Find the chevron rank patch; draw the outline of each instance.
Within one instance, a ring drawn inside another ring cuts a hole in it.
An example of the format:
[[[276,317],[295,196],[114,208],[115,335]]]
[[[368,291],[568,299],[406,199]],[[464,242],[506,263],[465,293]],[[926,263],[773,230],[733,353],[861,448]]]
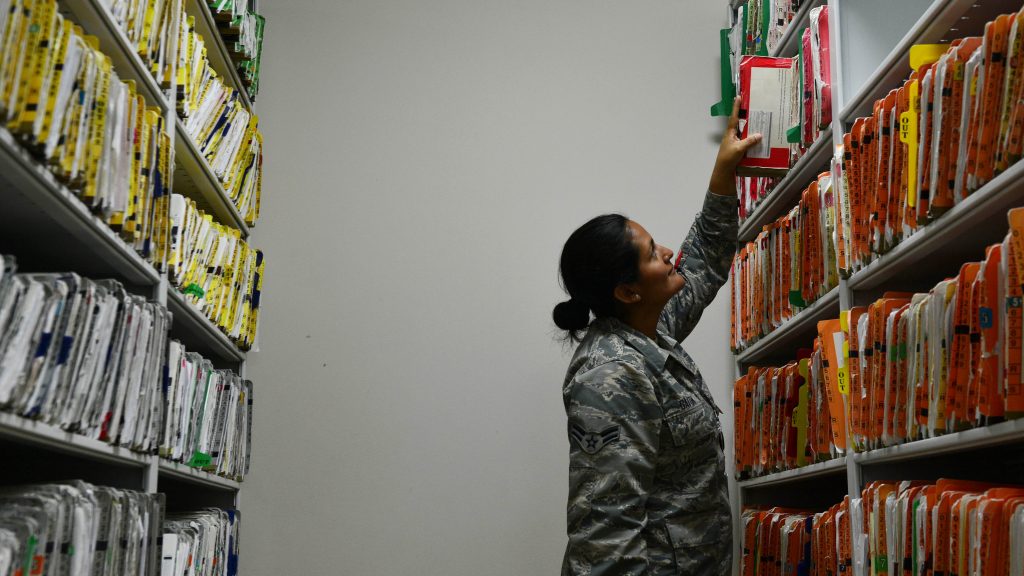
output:
[[[619,439],[620,429],[618,425],[613,425],[605,428],[599,431],[594,431],[588,430],[578,423],[572,422],[570,425],[570,435],[585,453],[592,455],[597,453],[606,446]]]

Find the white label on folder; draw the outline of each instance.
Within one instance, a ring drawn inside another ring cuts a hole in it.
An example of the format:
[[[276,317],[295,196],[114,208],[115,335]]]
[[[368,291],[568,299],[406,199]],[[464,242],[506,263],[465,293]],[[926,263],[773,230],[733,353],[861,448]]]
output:
[[[753,147],[747,152],[747,157],[756,158],[769,158],[771,151],[771,133],[773,112],[766,110],[750,110],[748,114],[748,118],[747,135],[751,134],[762,133],[762,139]]]

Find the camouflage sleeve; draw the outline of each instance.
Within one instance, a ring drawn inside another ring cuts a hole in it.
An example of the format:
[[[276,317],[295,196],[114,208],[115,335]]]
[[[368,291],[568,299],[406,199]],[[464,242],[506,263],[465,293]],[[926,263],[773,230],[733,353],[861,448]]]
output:
[[[676,341],[682,341],[693,329],[702,315],[704,308],[711,303],[720,287],[726,282],[733,257],[735,253],[738,231],[736,197],[718,195],[708,191],[702,208],[680,249],[679,258],[676,265],[677,271],[685,277],[685,286],[668,303],[662,314],[661,321],[663,327]]]
[[[621,361],[610,361],[576,377],[565,391],[570,447],[569,497],[567,512],[567,530],[569,539],[562,570],[562,576],[619,576],[648,574],[649,561],[643,532],[647,522],[646,503],[652,485],[661,424],[661,408],[649,378],[638,368]]]

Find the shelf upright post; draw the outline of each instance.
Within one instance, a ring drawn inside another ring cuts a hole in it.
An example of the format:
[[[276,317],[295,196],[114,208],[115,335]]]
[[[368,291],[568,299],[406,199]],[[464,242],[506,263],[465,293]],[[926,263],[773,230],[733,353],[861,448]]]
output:
[[[843,59],[842,54],[843,44],[841,34],[842,9],[839,0],[828,0],[829,19],[831,83],[832,109],[831,125],[834,151],[843,150],[845,129],[840,112],[845,105],[844,75],[842,67]],[[846,482],[848,495],[851,499],[859,498],[861,487],[860,466],[858,456],[854,450],[850,430],[848,429],[846,469]],[[850,310],[854,304],[853,295],[846,278],[839,277],[839,303],[840,313]]]
[[[159,492],[158,484],[159,474],[159,456],[155,454],[149,457],[147,466],[145,467],[144,491],[148,493],[155,494]]]
[[[733,472],[727,479],[730,494],[732,494],[731,503],[733,522],[733,559],[732,574],[739,574],[742,551],[742,537],[743,533],[741,521],[741,515],[743,507],[743,490],[736,478],[738,472],[735,468],[735,458],[733,455],[731,464],[727,462],[726,469],[732,468]],[[730,398],[735,396],[735,381],[741,377],[744,367],[738,359],[734,357],[735,362],[734,367],[735,379],[729,388]],[[731,453],[735,455],[735,443],[737,422],[735,416],[735,409],[727,411],[732,421],[733,439],[729,442],[732,447]],[[731,290],[732,280],[730,279],[730,292]],[[726,453],[727,458],[731,455]]]
[[[244,380],[247,376],[247,361],[244,355],[242,359],[239,363],[238,368],[239,376]],[[232,505],[235,510],[241,510],[239,498],[241,490],[234,490],[231,496],[232,500]],[[250,427],[252,424],[250,421]]]

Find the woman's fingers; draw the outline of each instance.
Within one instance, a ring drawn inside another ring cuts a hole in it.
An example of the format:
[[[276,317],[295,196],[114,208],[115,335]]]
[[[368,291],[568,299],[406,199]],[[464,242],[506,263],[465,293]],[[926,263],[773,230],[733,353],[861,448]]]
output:
[[[740,103],[740,99],[738,97],[734,99],[732,111],[728,123],[728,127],[727,132],[733,134],[737,134],[738,120],[738,116]]]
[[[751,148],[759,143],[762,139],[762,134],[758,133],[750,135],[747,138],[737,141],[737,145],[741,153],[741,156],[747,152]]]

